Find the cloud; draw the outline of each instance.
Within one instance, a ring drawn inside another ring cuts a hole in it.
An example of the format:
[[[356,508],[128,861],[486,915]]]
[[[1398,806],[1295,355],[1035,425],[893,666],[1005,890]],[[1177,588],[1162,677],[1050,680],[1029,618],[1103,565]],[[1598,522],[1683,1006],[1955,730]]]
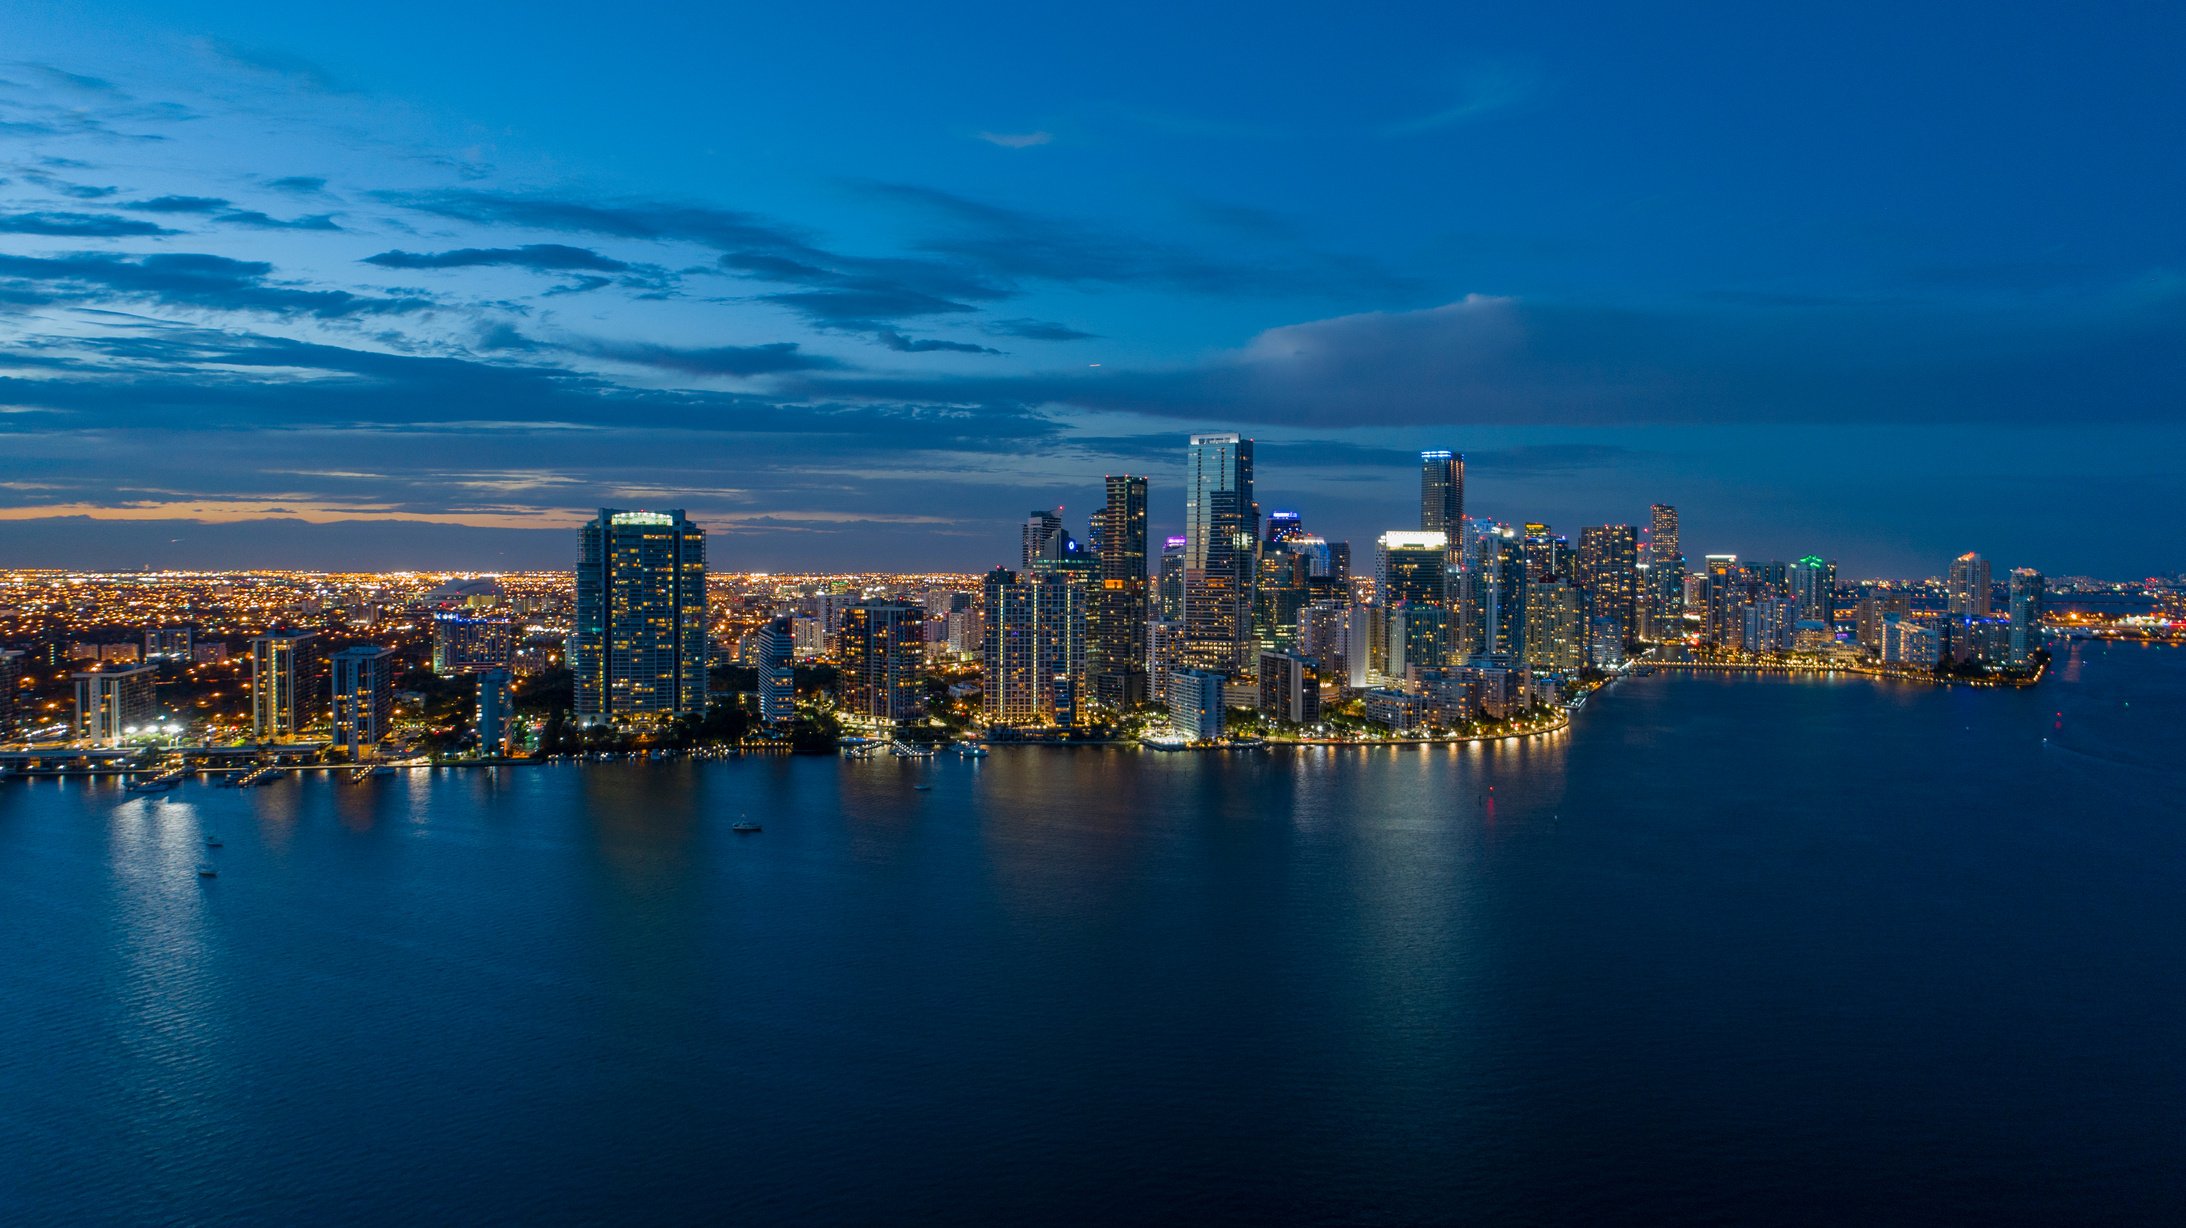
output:
[[[166,195],[139,201],[125,203],[121,207],[135,211],[165,214],[186,214],[208,216],[213,222],[262,229],[335,231],[341,229],[330,215],[311,215],[288,220],[278,219],[257,210],[240,208],[224,198],[184,195]]]
[[[590,342],[570,347],[572,351],[613,361],[654,367],[690,375],[749,377],[795,371],[833,370],[843,365],[828,357],[803,352],[798,343],[784,342],[747,346],[730,345],[688,348],[646,343]]]
[[[175,235],[181,232],[144,221],[117,217],[111,215],[64,212],[32,212],[0,216],[0,233],[80,238],[142,237]]]
[[[992,335],[1016,337],[1031,340],[1063,342],[1080,340],[1097,339],[1098,335],[1073,328],[1062,324],[1026,318],[992,320],[984,325],[984,330]]]
[[[809,395],[1024,404],[1188,420],[1313,427],[1496,425],[1630,426],[1777,423],[2041,423],[2057,419],[2170,422],[2186,399],[2186,354],[2175,341],[2186,320],[2186,295],[2068,319],[2037,312],[1942,316],[1917,309],[1718,311],[1608,309],[1472,296],[1428,310],[1351,315],[1270,329],[1238,349],[1175,368],[1073,370],[1027,375],[851,375],[808,378]]]
[[[138,211],[160,213],[209,215],[228,208],[231,202],[223,198],[183,195],[166,195],[144,200],[126,203],[120,207]]]
[[[628,270],[630,265],[588,249],[558,244],[532,244],[513,248],[469,248],[433,253],[415,253],[393,250],[363,258],[365,263],[387,268],[420,270],[495,266],[523,268],[538,271],[572,271],[617,272]]]
[[[963,263],[1002,283],[1034,280],[1066,285],[1107,284],[1141,287],[1151,285],[1203,295],[1268,297],[1372,294],[1410,296],[1420,290],[1412,279],[1387,272],[1371,260],[1310,252],[1293,253],[1280,260],[1232,260],[1211,256],[1199,248],[1136,238],[1067,219],[1039,215],[920,185],[869,181],[856,186],[871,198],[910,209],[940,222],[944,229],[917,242],[917,248]]]
[[[1052,133],[1042,130],[1022,133],[1007,133],[983,131],[976,134],[977,139],[1007,149],[1024,149],[1048,144],[1055,140]]]
[[[135,256],[78,253],[46,258],[0,254],[0,290],[11,290],[39,304],[86,305],[102,295],[123,299],[147,299],[171,306],[211,310],[311,316],[324,319],[416,313],[435,305],[419,297],[365,295],[343,290],[306,289],[273,280],[271,264],[203,254],[159,254]]]
[[[1455,101],[1434,111],[1383,127],[1380,135],[1390,138],[1415,136],[1469,123],[1530,101],[1539,90],[1537,74],[1518,66],[1505,64],[1481,66],[1466,73],[1460,83]]]
[[[914,339],[892,329],[879,329],[876,334],[876,339],[890,350],[909,353],[940,352],[955,352],[994,355],[1003,351],[976,344],[936,339]]]
[[[386,202],[432,215],[484,225],[600,234],[633,239],[694,242],[724,248],[802,248],[803,238],[786,226],[746,212],[655,202],[600,203],[549,196],[466,189],[438,189],[425,191],[384,191],[373,194]]]
[[[302,216],[290,219],[277,219],[257,210],[235,209],[215,216],[213,220],[219,223],[263,229],[327,231],[337,231],[341,229],[331,215],[323,214]]]
[[[859,289],[799,291],[758,296],[760,300],[787,307],[818,323],[842,326],[861,325],[875,320],[896,319],[975,311],[973,306],[906,289],[870,288]]]
[[[287,86],[303,88],[322,93],[347,93],[351,91],[317,63],[295,54],[267,48],[247,47],[217,39],[201,37],[191,40],[193,47],[201,54],[227,67],[244,70],[249,73],[278,78]]]
[[[303,195],[323,193],[328,182],[323,176],[280,176],[266,181],[266,186],[274,190]]]

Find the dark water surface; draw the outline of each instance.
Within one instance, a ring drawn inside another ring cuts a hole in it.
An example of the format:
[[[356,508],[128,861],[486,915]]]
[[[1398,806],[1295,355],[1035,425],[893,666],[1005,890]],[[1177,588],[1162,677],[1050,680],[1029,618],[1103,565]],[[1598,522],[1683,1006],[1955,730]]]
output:
[[[1556,740],[1481,748],[1206,755],[1016,749],[981,762],[807,759],[442,772],[350,785],[322,779],[133,799],[102,783],[0,784],[0,1217],[47,1222],[1035,1222],[2178,1221],[2186,1192],[2186,652],[2087,647],[2034,692],[1921,689],[1870,682],[1669,676],[1627,680]]]

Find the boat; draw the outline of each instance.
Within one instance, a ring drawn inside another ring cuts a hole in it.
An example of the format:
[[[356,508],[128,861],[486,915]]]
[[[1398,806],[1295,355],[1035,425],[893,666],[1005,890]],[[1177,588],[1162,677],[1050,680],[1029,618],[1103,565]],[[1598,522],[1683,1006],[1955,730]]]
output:
[[[206,835],[204,842],[206,847],[215,849],[223,847],[223,843],[220,837],[216,835]]]
[[[201,878],[212,878],[217,877],[218,871],[212,864],[200,862],[196,868],[197,876]]]
[[[759,823],[750,821],[740,821],[732,825],[732,831],[741,834],[755,834],[761,832],[762,828]]]
[[[164,777],[133,782],[126,786],[127,791],[133,793],[153,793],[162,792],[175,788],[180,782],[178,778],[170,777]]]
[[[966,743],[958,745],[958,753],[962,756],[968,758],[984,758],[989,756],[989,751],[984,747],[976,744]]]
[[[912,787],[914,791],[931,791],[933,785],[927,784],[914,784]]]

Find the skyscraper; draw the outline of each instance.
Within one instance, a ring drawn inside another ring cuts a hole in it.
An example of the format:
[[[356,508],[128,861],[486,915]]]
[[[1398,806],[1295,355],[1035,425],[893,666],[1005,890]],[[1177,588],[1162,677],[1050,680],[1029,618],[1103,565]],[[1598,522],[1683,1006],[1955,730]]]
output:
[[[1083,690],[1086,648],[1085,585],[1078,576],[1054,570],[1021,574],[999,567],[986,576],[984,641],[982,655],[984,704],[989,722],[999,725],[1024,725],[1076,716],[1076,696]]]
[[[1637,528],[1631,525],[1609,525],[1585,528],[1581,530],[1576,577],[1583,592],[1583,617],[1591,628],[1594,619],[1609,619],[1622,642],[1634,642],[1638,636],[1638,573]]]
[[[1502,530],[1484,540],[1481,570],[1481,653],[1503,657],[1515,664],[1524,658],[1527,568],[1522,544],[1510,530]]]
[[[450,611],[440,611],[433,615],[434,644],[432,661],[434,673],[442,676],[511,668],[514,662],[517,636],[514,622],[508,618],[474,617]]]
[[[706,554],[704,532],[686,519],[680,508],[661,512],[604,509],[580,530],[580,555],[576,577],[576,628],[571,654],[578,718],[586,722],[703,712],[707,700]]]
[[[157,720],[156,665],[147,664],[124,668],[86,671],[74,675],[77,715],[76,732],[79,738],[100,746],[120,746],[127,736],[149,730]]]
[[[1159,560],[1155,596],[1155,615],[1158,620],[1181,625],[1184,605],[1184,561],[1188,539],[1183,536],[1165,537]]]
[[[1253,442],[1232,433],[1191,435],[1188,455],[1184,576],[1185,665],[1234,674],[1247,670],[1258,514],[1253,492]]]
[[[513,696],[513,675],[510,670],[497,668],[480,671],[477,676],[477,696],[475,724],[479,741],[479,755],[499,757],[510,755],[515,739]]]
[[[22,728],[20,686],[27,654],[22,650],[0,649],[0,741],[18,736]]]
[[[354,646],[337,651],[332,658],[332,715],[336,741],[355,762],[376,756],[379,745],[392,733],[394,650],[378,646]]]
[[[1949,614],[1954,617],[1984,618],[1991,615],[1993,601],[1990,563],[1978,553],[1968,552],[1955,559],[1951,564],[1947,585]]]
[[[1057,512],[1034,508],[1028,515],[1022,530],[1021,566],[1028,569],[1047,549],[1052,539],[1063,532],[1061,520]]]
[[[1465,462],[1461,453],[1437,450],[1421,452],[1421,501],[1419,527],[1422,532],[1442,532],[1454,543],[1459,537],[1464,514],[1464,482]]]
[[[2008,607],[2010,625],[2009,654],[2010,663],[2015,666],[2025,666],[2034,650],[2040,646],[2046,596],[2046,580],[2042,573],[2030,568],[2019,568],[2009,572]]]
[[[1680,540],[1679,515],[1674,505],[1655,504],[1650,507],[1650,525],[1647,552],[1649,591],[1643,596],[1648,605],[1650,640],[1667,643],[1683,635],[1685,563]]]
[[[1734,647],[1743,641],[1744,611],[1748,594],[1745,571],[1734,554],[1710,554],[1705,557],[1702,640],[1721,646]]]
[[[252,643],[253,681],[253,725],[255,738],[262,743],[299,737],[307,719],[305,692],[311,671],[309,662],[304,660],[305,646],[316,634],[308,631],[285,631],[256,636]]]
[[[794,720],[794,664],[795,650],[792,620],[789,615],[777,615],[757,632],[755,660],[761,721],[771,726],[786,726]]]
[[[1447,534],[1439,531],[1391,531],[1378,538],[1376,598],[1392,615],[1402,617],[1402,653],[1406,668],[1443,668],[1449,653],[1448,584],[1446,574],[1450,550]],[[1391,643],[1394,648],[1396,633],[1391,631]],[[1392,664],[1391,675],[1400,672]]]
[[[1110,707],[1121,708],[1146,698],[1146,628],[1148,620],[1148,481],[1143,476],[1109,475],[1105,481],[1107,503],[1096,516],[1100,543],[1098,581],[1089,610],[1088,672],[1093,676],[1095,696]]]
[[[1580,589],[1565,576],[1552,576],[1544,580],[1529,580],[1526,586],[1526,611],[1523,662],[1531,668],[1554,671],[1578,670],[1585,662],[1586,648]]]
[[[921,669],[923,658],[925,614],[921,607],[901,602],[870,600],[858,602],[846,611],[841,637],[840,689],[843,706],[851,712],[880,721],[894,722],[909,719],[922,708]]]
[[[1797,619],[1815,621],[1827,627],[1835,622],[1835,609],[1836,563],[1810,554],[1801,558],[1789,568],[1787,577],[1791,595],[1795,603]]]

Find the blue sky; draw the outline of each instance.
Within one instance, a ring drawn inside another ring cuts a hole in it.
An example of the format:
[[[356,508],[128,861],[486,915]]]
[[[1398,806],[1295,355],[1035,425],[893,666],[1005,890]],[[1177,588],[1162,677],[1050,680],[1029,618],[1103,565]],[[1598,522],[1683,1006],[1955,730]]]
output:
[[[0,17],[0,564],[561,566],[588,507],[679,504],[716,530],[717,567],[982,566],[1007,559],[1026,508],[1061,505],[1080,533],[1106,471],[1149,473],[1158,528],[1180,523],[1183,436],[1235,428],[1261,439],[1261,501],[1359,543],[1415,515],[1414,450],[1466,450],[1473,510],[1572,531],[1678,503],[1692,552],[1837,556],[1849,574],[1928,573],[1965,548],[2058,573],[2142,575],[2186,567],[2175,510],[2186,495],[2186,105],[2173,57],[2186,31],[2177,7],[1856,6],[1777,14],[1749,6],[1376,6],[1356,14],[1274,6],[1108,6],[1082,16],[1007,6],[688,9],[684,6],[13,4]]]

